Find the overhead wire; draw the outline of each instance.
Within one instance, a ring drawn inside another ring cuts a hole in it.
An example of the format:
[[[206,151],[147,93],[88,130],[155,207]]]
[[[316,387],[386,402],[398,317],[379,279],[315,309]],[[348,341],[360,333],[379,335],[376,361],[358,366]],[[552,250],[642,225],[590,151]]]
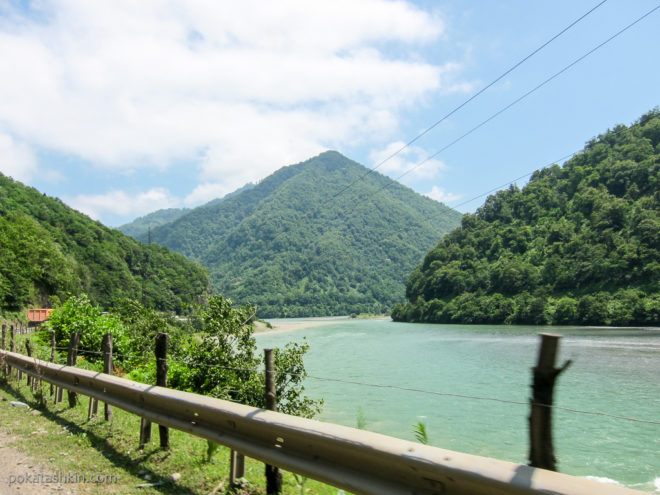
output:
[[[482,121],[419,163],[409,169],[397,177],[393,181],[389,181],[380,188],[374,191],[360,200],[364,201],[369,200],[374,196],[395,185],[402,178],[425,164],[465,138],[515,105],[540,89],[553,80],[597,51],[652,14],[660,8],[660,3],[657,6],[651,9],[591,49],[534,87]],[[461,206],[498,190],[498,188],[494,188],[490,190],[462,203],[453,206],[454,208]],[[535,171],[531,171],[504,185],[509,185],[528,176],[532,175]],[[559,161],[563,161],[579,153],[579,150],[562,157]],[[401,229],[386,237],[397,234],[401,231]],[[548,166],[559,162],[555,161],[548,165]]]
[[[597,4],[534,50],[474,94],[417,135],[384,159],[379,162],[365,173],[342,189],[325,202],[333,200],[357,183],[365,178],[397,155],[412,145],[439,125],[471,102],[520,66],[592,13],[604,4],[608,0],[602,0]]]
[[[410,387],[388,384],[382,384],[343,379],[332,377],[323,377],[306,373],[298,373],[279,370],[275,370],[276,374],[295,376],[301,378],[307,378],[319,381],[331,382],[373,388],[394,390],[436,396],[495,402],[507,404],[528,406],[530,402],[482,396],[463,394],[452,392],[442,392]],[[601,411],[591,411],[555,405],[539,404],[540,406],[579,414],[595,415],[632,422],[655,425],[660,425],[660,421],[651,420],[612,414]],[[259,370],[252,368],[247,368],[183,361],[166,358],[167,363],[175,363],[211,369],[218,369],[256,374],[265,374],[265,370]],[[95,351],[81,349],[77,352],[99,355],[104,353]],[[113,359],[122,356],[113,354]],[[68,349],[63,347],[56,347],[56,349]]]
[[[539,46],[470,97],[454,108],[420,133],[400,148],[360,176],[322,202],[320,206],[314,210],[304,214],[302,218],[308,217],[322,209],[323,207],[334,200],[357,183],[363,180],[391,159],[413,144],[450,117],[470,103],[490,88],[523,64],[576,25],[608,1],[609,0],[602,0],[594,6]],[[273,241],[286,232],[282,231],[273,237]]]
[[[659,4],[650,10],[584,54],[549,77],[527,92],[487,118],[454,140],[396,178],[395,180],[398,181],[405,176],[420,167],[463,139],[475,131],[512,107],[538,90],[568,70],[588,57],[649,16],[660,8]]]
[[[514,106],[552,81],[624,33],[652,14],[660,8],[660,4],[651,9],[564,67],[540,83],[464,133],[390,182],[357,201],[357,204],[367,200],[398,183],[398,181],[413,171],[419,168],[440,154],[464,139],[483,126]],[[488,86],[438,121],[417,137],[409,143],[411,143],[436,126],[443,120],[455,112],[513,70],[582,19],[599,7],[605,2],[601,2],[589,11],[510,69]],[[320,209],[378,168],[374,167],[326,200],[321,204]],[[272,242],[286,232],[282,231],[273,237]],[[482,193],[478,197],[486,195],[494,190],[490,190],[486,193]],[[309,216],[314,212],[307,212],[302,218]],[[521,177],[521,178],[533,174],[533,171]]]
[[[401,179],[462,140],[486,124],[535,92],[613,40],[660,8],[659,4],[641,16],[598,45],[587,52],[536,86],[466,132],[436,152],[402,174],[393,181],[388,183],[365,197],[358,200],[358,204],[363,201],[369,199],[395,184]],[[605,3],[608,0],[603,0],[517,63],[474,95],[430,126],[400,149],[373,168],[344,187],[324,201],[318,208],[307,212],[298,220],[303,219],[321,210],[325,205],[334,200],[355,184],[373,172],[387,161],[419,139],[495,84],[564,33]],[[273,236],[271,243],[287,232],[283,230]]]

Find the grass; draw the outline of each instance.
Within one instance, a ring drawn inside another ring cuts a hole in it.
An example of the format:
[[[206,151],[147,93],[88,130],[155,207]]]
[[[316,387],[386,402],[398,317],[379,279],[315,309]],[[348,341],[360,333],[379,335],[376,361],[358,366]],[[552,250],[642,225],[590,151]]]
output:
[[[113,407],[114,418],[107,422],[103,419],[103,404],[99,404],[99,415],[88,421],[88,399],[80,394],[78,406],[69,409],[67,398],[55,405],[49,396],[49,385],[44,383],[42,387],[46,401],[41,404],[39,392],[34,393],[27,387],[25,378],[19,383],[16,377],[5,378],[0,372],[0,414],[3,418],[2,430],[16,439],[9,446],[20,451],[39,464],[48,466],[50,471],[91,475],[104,475],[117,483],[81,484],[76,487],[78,493],[145,494],[192,494],[226,493],[265,494],[264,463],[246,458],[246,471],[247,487],[232,493],[228,486],[229,462],[230,450],[221,446],[210,462],[207,462],[207,441],[177,430],[170,429],[170,450],[164,450],[159,447],[157,425],[153,425],[152,441],[142,450],[138,450],[140,417]],[[283,494],[335,495],[343,492],[333,487],[284,472]],[[34,336],[16,336],[17,350],[24,352],[24,338]],[[10,406],[10,401],[21,401],[31,406],[32,410]],[[158,486],[140,488],[136,487],[151,483],[163,483]],[[168,479],[175,473],[182,475],[175,482]],[[45,351],[43,347],[36,354],[43,359]],[[31,338],[33,345],[37,339]]]

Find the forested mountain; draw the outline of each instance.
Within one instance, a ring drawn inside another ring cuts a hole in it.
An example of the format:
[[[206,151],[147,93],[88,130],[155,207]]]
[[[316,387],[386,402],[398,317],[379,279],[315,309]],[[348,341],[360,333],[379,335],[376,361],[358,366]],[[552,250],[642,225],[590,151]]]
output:
[[[116,227],[123,233],[137,239],[148,237],[148,233],[149,229],[174,221],[191,210],[187,208],[169,208],[167,209],[161,209],[138,218],[129,223]]]
[[[0,174],[0,311],[18,311],[30,305],[48,306],[53,299],[65,300],[70,294],[87,293],[93,301],[105,307],[113,306],[122,297],[135,299],[150,307],[164,310],[179,311],[184,303],[191,302],[205,294],[208,288],[208,275],[203,268],[182,256],[157,245],[145,246],[116,230],[110,229],[63,204],[60,200],[46,196],[33,189]]]
[[[136,219],[131,222],[118,227],[121,232],[143,242],[149,242],[149,229],[174,221],[192,210],[188,208],[170,208],[158,210]],[[203,206],[212,206],[243,192],[252,188],[255,184],[249,183],[233,192],[228,194],[221,198],[215,199]]]
[[[198,261],[209,270],[214,289],[238,303],[249,302],[258,306],[258,315],[264,317],[317,316],[389,311],[395,303],[402,301],[407,275],[441,236],[459,224],[461,214],[437,202],[422,196],[378,173],[371,173],[360,180],[369,170],[336,152],[327,152],[305,162],[282,168],[252,188],[219,203],[198,208],[168,224],[152,229],[152,240]]]
[[[660,325],[660,112],[656,108],[630,127],[621,125],[589,142],[583,151],[561,167],[556,165],[536,172],[522,190],[512,187],[489,197],[476,213],[463,216],[461,225],[427,254],[422,264],[414,270],[407,283],[406,296],[410,302],[396,307],[392,315],[395,320],[435,322],[618,325]]]

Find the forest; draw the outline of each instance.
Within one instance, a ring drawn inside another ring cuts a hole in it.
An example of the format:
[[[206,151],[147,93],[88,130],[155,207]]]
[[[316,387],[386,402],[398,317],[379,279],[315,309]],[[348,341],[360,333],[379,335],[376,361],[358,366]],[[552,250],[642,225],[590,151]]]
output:
[[[0,173],[0,309],[4,314],[15,313],[29,306],[55,307],[70,297],[85,292],[93,302],[107,308],[115,305],[124,298],[133,298],[154,309],[181,312],[188,305],[205,297],[209,287],[208,274],[202,267],[180,255],[156,245],[146,246],[114,229],[110,229],[65,205],[58,199],[49,197]]]
[[[194,259],[209,270],[213,289],[240,304],[250,303],[256,306],[259,317],[289,317],[343,315],[354,313],[388,313],[396,303],[403,302],[406,277],[438,239],[458,225],[461,214],[414,191],[335,152],[326,152],[307,161],[280,169],[253,187],[244,188],[240,193],[195,209],[174,221],[151,229],[151,240]]]
[[[392,316],[397,321],[477,324],[481,323],[587,325],[660,325],[660,110],[654,109],[630,126],[620,125],[588,142],[583,150],[560,167],[556,165],[535,172],[522,190],[514,185],[489,197],[476,213],[464,215],[460,226],[429,251],[423,261],[410,275],[406,288],[407,303],[395,306]]]
[[[129,223],[122,225],[117,228],[121,232],[145,243],[149,243],[150,230],[154,228],[174,221],[192,210],[189,208],[170,208],[166,209],[161,209],[138,218]],[[244,186],[220,198],[217,198],[203,205],[203,207],[210,207],[234,196],[244,191],[252,188],[255,184],[249,183]]]

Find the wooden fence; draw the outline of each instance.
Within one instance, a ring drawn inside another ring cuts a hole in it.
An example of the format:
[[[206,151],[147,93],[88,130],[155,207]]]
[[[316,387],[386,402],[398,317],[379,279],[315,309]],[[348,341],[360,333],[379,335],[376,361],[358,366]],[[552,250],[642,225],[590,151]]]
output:
[[[90,413],[94,410],[93,401],[101,401],[143,417],[143,422],[154,422],[163,427],[172,427],[226,446],[244,455],[260,460],[270,466],[282,468],[358,494],[474,495],[549,494],[578,495],[634,495],[642,492],[558,473],[545,469],[441,449],[362,430],[292,416],[200,395],[132,381],[107,374],[47,362],[10,351],[0,350],[1,369],[7,370],[13,368],[32,377],[32,387],[40,387],[43,381],[70,392],[90,397]],[[553,366],[558,336],[545,336],[539,356],[539,364],[534,369],[534,394],[530,419],[530,437],[543,436],[543,425],[549,421],[549,407],[537,403],[536,390],[544,390],[567,365],[558,370]],[[535,408],[545,410],[548,414],[536,414]]]

